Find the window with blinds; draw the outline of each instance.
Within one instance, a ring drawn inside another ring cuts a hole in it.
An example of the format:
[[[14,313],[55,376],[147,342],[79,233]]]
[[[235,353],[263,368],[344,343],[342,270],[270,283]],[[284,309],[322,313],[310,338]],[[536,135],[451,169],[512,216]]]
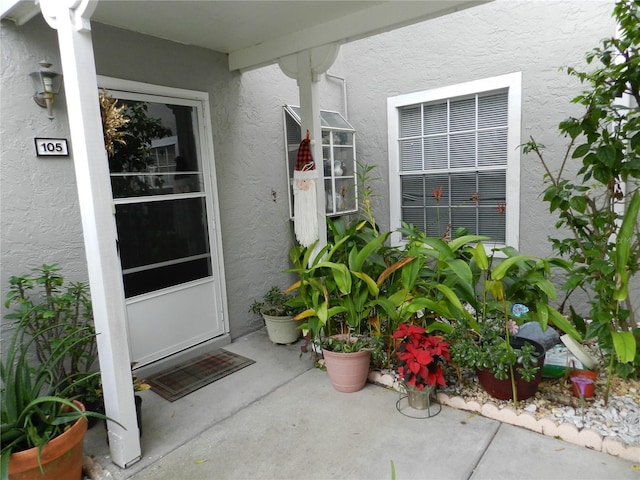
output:
[[[387,98],[387,119],[389,131],[389,215],[392,245],[401,245],[405,240],[398,231],[403,221],[413,225],[429,236],[452,238],[460,231],[490,237],[491,241],[485,242],[487,248],[508,245],[519,248],[520,214],[520,130],[522,99],[522,72],[516,72]]]
[[[400,134],[399,139],[402,220],[418,227],[429,236],[444,236],[462,228],[470,233],[489,236],[498,243],[505,243],[505,219],[508,115],[508,99],[507,90],[457,99],[446,99],[438,102],[407,106],[399,109]]]
[[[414,225],[429,236],[453,238],[461,228],[466,232],[490,237],[493,245],[517,245],[519,198],[519,154],[518,150],[520,129],[520,73],[394,97],[388,99],[391,211],[392,228],[400,226],[401,221]]]

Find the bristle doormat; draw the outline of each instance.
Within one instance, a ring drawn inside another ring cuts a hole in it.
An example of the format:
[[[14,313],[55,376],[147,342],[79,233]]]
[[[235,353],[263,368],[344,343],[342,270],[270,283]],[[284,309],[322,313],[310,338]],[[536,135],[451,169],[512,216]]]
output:
[[[256,362],[255,361],[234,353],[221,349],[215,352],[199,356],[167,370],[151,376],[146,379],[152,390],[167,400],[172,402],[179,399],[188,394],[250,365]]]

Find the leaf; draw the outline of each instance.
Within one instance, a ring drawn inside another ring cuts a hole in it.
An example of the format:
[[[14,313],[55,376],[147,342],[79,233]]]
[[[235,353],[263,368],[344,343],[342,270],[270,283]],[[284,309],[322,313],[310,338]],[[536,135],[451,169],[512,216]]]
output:
[[[466,311],[456,294],[447,286],[443,284],[437,284],[436,287],[441,293],[443,293],[450,303],[462,314]]]
[[[541,277],[534,280],[532,283],[534,285],[538,288],[543,291],[546,296],[552,299],[556,299],[556,291],[555,287],[552,282],[545,278]]]
[[[304,311],[293,317],[293,319],[297,321],[316,316],[316,311],[312,309],[308,309]]]
[[[351,276],[349,270],[347,266],[341,263],[325,262],[321,262],[315,268],[322,268],[327,267],[331,269],[333,278],[337,286],[342,294],[346,295],[351,292],[352,285],[352,281]]]
[[[480,242],[486,240],[490,240],[490,237],[483,236],[477,235],[464,235],[466,236],[459,237],[452,240],[448,243],[449,248],[454,252],[466,244],[476,242]]]
[[[616,239],[616,250],[614,258],[614,263],[616,280],[616,284],[614,292],[614,300],[621,301],[628,297],[628,273],[627,268],[634,231],[640,209],[640,194],[637,190],[633,196],[624,215],[622,223]]]
[[[438,238],[430,237],[426,237],[420,240],[426,245],[427,245],[441,254],[446,258],[450,258],[454,256],[454,255],[447,243],[442,240]]]
[[[488,268],[488,258],[485,250],[483,245],[480,241],[476,246],[476,247],[471,250],[471,252],[479,268],[485,272]]]
[[[519,256],[512,257],[505,259],[498,265],[493,269],[492,274],[492,278],[497,280],[501,280],[506,274],[509,269],[518,263],[523,261],[535,259],[535,257],[530,255],[517,255]]]
[[[468,263],[460,259],[453,259],[447,262],[447,263],[450,268],[463,282],[467,284],[471,284],[473,279],[473,275]]]
[[[415,257],[406,257],[391,265],[388,267],[381,273],[376,282],[378,286],[382,285],[385,279],[394,272],[401,268],[415,259]]]
[[[549,321],[556,327],[562,331],[568,334],[577,341],[581,342],[582,338],[580,334],[570,322],[561,314],[554,308],[547,305],[546,308],[549,317]]]
[[[538,316],[538,321],[543,331],[547,328],[548,325],[549,313],[547,304],[541,302],[536,304],[536,308]]]
[[[616,158],[616,148],[612,145],[601,145],[598,149],[597,153],[599,160],[603,163],[608,167],[613,168]]]
[[[578,158],[582,157],[588,153],[590,149],[590,145],[588,144],[582,144],[577,147],[574,151],[572,155],[572,158]]]
[[[504,299],[504,291],[502,282],[497,280],[486,280],[484,285],[486,290],[490,292],[495,299],[500,301]]]
[[[207,459],[198,459],[200,460],[195,460],[194,463],[197,464],[203,464],[207,462],[209,460]]]
[[[364,262],[371,253],[375,251],[384,243],[391,232],[387,232],[380,235],[369,242],[363,247],[356,257],[354,263],[348,266],[353,270],[360,271]]]
[[[634,360],[636,353],[636,342],[632,333],[627,331],[620,332],[611,332],[612,337],[615,350],[618,360],[622,363],[632,362]]]
[[[296,282],[290,286],[283,292],[287,294],[290,293],[294,290],[299,288],[301,284],[301,281],[298,281]]]
[[[586,209],[587,205],[587,201],[585,197],[583,196],[575,196],[570,199],[569,203],[571,208],[572,208],[580,213],[584,213]]]
[[[432,323],[427,326],[426,330],[429,334],[435,331],[439,331],[448,334],[452,332],[453,332],[454,327],[452,325],[438,321]]]
[[[375,281],[371,277],[366,274],[362,272],[357,272],[353,271],[352,274],[366,283],[369,291],[373,297],[377,297],[379,294],[379,288]]]

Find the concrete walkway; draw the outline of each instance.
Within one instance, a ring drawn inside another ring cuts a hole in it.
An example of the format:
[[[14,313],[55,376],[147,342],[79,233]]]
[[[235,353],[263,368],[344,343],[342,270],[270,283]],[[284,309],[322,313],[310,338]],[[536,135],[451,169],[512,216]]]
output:
[[[640,471],[630,462],[467,412],[444,407],[438,415],[428,419],[407,418],[396,410],[399,393],[369,384],[360,392],[345,394],[333,390],[324,372],[314,368],[309,354],[300,358],[298,346],[273,346],[263,330],[242,338],[224,348],[253,359],[256,363],[170,404],[152,392],[144,392],[143,416],[142,461],[123,471],[110,463],[102,424],[93,428],[85,442],[85,454],[92,455],[108,470],[114,479],[156,480],[245,479],[392,479],[392,461],[398,479],[582,479],[640,479]]]

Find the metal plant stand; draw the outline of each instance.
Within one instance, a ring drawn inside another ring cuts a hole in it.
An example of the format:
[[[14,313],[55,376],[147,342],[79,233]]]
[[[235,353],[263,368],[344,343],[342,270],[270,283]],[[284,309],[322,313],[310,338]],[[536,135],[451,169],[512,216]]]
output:
[[[430,418],[440,413],[441,407],[435,396],[436,386],[425,388],[421,391],[408,387],[404,384],[400,384],[399,398],[396,404],[397,410],[402,414],[409,417],[423,419]]]

